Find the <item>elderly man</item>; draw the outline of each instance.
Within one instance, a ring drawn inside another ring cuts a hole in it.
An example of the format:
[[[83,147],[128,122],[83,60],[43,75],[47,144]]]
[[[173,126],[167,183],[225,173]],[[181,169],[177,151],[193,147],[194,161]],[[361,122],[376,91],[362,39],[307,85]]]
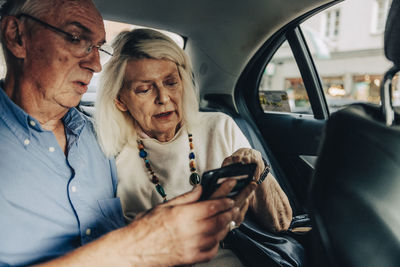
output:
[[[101,60],[113,53],[105,43],[105,33],[102,18],[90,0],[8,0],[2,7],[1,36],[8,72],[0,88],[0,265],[23,265],[39,263],[59,265],[115,266],[124,265],[140,265],[144,266],[188,264],[211,259],[217,253],[219,241],[227,234],[229,222],[240,213],[231,199],[226,198],[197,202],[201,192],[200,188],[160,206],[142,215],[129,225],[125,227],[119,199],[115,197],[116,179],[114,161],[105,158],[95,138],[92,122],[74,108],[78,104],[94,73],[101,70]],[[222,196],[231,190],[235,183],[225,183],[218,193]],[[255,187],[250,185],[244,195],[248,195]]]

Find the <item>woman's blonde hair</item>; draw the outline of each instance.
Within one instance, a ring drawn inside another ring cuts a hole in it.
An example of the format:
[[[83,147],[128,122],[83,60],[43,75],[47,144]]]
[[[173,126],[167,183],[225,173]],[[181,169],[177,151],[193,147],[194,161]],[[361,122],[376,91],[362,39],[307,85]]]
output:
[[[132,140],[136,140],[136,133],[132,116],[127,112],[120,111],[116,106],[115,102],[122,87],[126,68],[128,61],[134,59],[141,59],[145,58],[170,60],[176,64],[183,84],[183,123],[187,125],[191,125],[191,121],[195,121],[198,113],[198,105],[193,78],[192,68],[190,60],[186,53],[171,39],[160,32],[149,29],[137,29],[135,30],[122,32],[114,39],[113,43],[114,53],[112,58],[106,65],[102,73],[101,81],[101,85],[97,93],[95,118],[97,135],[100,145],[107,156],[115,156],[120,152],[124,144]]]

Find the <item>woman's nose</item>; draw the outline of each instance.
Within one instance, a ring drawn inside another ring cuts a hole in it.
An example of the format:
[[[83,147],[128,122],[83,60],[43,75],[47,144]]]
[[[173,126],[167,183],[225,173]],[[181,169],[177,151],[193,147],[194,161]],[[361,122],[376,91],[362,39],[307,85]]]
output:
[[[157,90],[158,92],[157,99],[156,97],[157,104],[163,104],[167,103],[170,99],[168,92],[168,90],[162,85],[156,87],[159,89]]]

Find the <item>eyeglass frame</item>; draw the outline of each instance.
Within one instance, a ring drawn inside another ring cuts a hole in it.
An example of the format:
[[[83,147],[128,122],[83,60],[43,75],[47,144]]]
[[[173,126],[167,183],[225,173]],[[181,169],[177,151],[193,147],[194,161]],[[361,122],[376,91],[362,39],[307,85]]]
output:
[[[30,19],[38,23],[55,31],[56,32],[63,34],[69,38],[73,41],[79,41],[83,39],[78,36],[74,35],[56,27],[45,22],[37,18],[25,13],[21,13],[15,16],[18,19],[22,18],[20,17],[25,17]],[[92,52],[94,47],[98,49],[98,51],[100,51],[112,57],[114,53],[111,53],[101,48],[104,44],[100,45],[93,44],[89,42],[91,44],[85,50],[85,54],[81,56],[77,56],[79,57],[83,57],[88,55]],[[110,48],[112,49],[111,45]],[[89,51],[89,52],[86,51],[90,50]]]

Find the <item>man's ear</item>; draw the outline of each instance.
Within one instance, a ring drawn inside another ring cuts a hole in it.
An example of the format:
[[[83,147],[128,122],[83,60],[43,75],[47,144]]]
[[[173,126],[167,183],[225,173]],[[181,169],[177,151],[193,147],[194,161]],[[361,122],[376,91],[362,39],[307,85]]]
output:
[[[22,37],[21,33],[21,29],[22,25],[19,21],[15,16],[5,16],[1,21],[1,26],[3,41],[9,51],[16,57],[21,59],[26,57],[26,50],[25,43]]]
[[[128,109],[124,102],[121,99],[120,95],[119,94],[115,100],[115,104],[118,109],[123,112],[126,112]]]

